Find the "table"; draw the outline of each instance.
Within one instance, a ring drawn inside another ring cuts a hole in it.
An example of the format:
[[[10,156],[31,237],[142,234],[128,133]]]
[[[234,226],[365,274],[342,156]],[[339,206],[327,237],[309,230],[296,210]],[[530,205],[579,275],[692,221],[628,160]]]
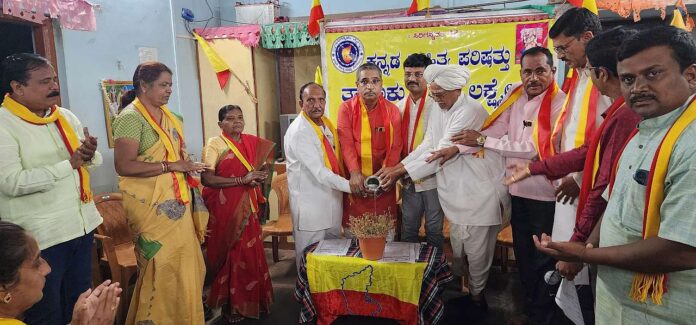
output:
[[[422,245],[416,263],[383,263],[362,259],[356,239],[353,239],[348,254],[344,257],[311,254],[319,243],[314,243],[306,248],[300,262],[298,278],[295,290],[295,298],[301,304],[300,323],[308,322],[317,317],[318,324],[330,324],[341,315],[358,315],[396,319],[402,324],[437,324],[444,314],[444,304],[440,295],[446,283],[454,279],[441,249],[427,245]],[[310,277],[318,288],[310,289]],[[308,260],[311,260],[310,276],[308,276]],[[327,286],[336,289],[327,291]]]

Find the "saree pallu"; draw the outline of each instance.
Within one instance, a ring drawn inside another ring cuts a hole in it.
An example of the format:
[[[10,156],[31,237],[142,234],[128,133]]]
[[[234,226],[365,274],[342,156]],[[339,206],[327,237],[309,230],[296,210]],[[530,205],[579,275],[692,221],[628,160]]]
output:
[[[204,187],[203,196],[206,205],[211,214],[207,250],[209,269],[214,278],[207,301],[208,305],[214,308],[222,307],[226,316],[239,315],[250,318],[258,318],[261,312],[268,312],[273,299],[272,286],[264,251],[257,201],[263,201],[262,197],[257,200],[251,201],[250,196],[260,196],[259,190],[249,186],[235,186],[223,188]],[[271,162],[274,143],[251,135],[241,134],[241,141],[234,144],[254,170],[259,170],[266,163]],[[235,154],[230,150],[224,150],[215,169],[215,175],[223,177],[244,177],[249,171]]]
[[[200,196],[195,194],[198,189],[193,189],[190,202],[182,203],[177,197],[175,178],[171,172],[152,177],[119,177],[119,187],[123,195],[123,204],[131,230],[135,234],[136,254],[138,265],[138,277],[125,324],[204,324],[202,294],[205,271],[205,264],[200,246],[205,234],[208,215]],[[159,139],[153,146],[137,157],[138,162],[160,162],[166,159],[166,148]],[[163,118],[161,124],[172,140],[175,148],[181,148],[181,139],[168,118]],[[177,151],[177,159],[181,159],[182,153]]]

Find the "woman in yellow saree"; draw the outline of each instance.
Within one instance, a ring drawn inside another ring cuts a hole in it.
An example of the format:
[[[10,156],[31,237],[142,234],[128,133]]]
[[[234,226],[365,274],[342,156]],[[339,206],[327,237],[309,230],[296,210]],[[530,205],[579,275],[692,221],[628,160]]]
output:
[[[138,278],[125,324],[151,325],[158,324],[204,324],[202,290],[205,272],[205,266],[200,246],[205,236],[208,214],[197,190],[197,181],[189,175],[204,170],[204,164],[191,162],[186,154],[181,123],[166,107],[171,92],[172,74],[170,69],[158,62],[149,62],[138,65],[133,78],[134,89],[124,95],[122,101],[133,101],[114,119],[115,167],[119,176],[119,187],[123,195],[123,203],[131,230],[135,236],[136,252],[138,263]]]

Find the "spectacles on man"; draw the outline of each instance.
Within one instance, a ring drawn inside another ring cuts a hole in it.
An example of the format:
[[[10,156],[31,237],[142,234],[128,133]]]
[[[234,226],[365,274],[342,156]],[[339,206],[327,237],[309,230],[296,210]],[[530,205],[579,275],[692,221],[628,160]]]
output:
[[[571,40],[567,42],[563,45],[559,46],[555,46],[553,47],[555,52],[558,54],[565,54],[570,46],[572,42],[576,41],[578,39],[574,38],[571,38]]]
[[[452,92],[452,90],[448,90],[434,91],[430,89],[429,88],[428,95],[432,98],[441,98],[448,94]]]
[[[382,80],[377,78],[371,80],[366,78],[359,81],[359,84],[363,86],[371,85],[376,86],[380,84],[381,84]]]

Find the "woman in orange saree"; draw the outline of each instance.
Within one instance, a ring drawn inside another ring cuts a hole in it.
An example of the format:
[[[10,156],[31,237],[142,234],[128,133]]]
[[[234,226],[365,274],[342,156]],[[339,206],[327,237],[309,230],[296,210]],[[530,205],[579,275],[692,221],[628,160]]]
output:
[[[214,278],[207,301],[208,306],[215,308],[222,307],[222,314],[230,322],[240,321],[245,317],[258,319],[260,312],[268,312],[273,299],[271,281],[265,256],[259,220],[259,203],[265,202],[259,186],[266,180],[275,143],[247,134],[243,134],[244,124],[242,109],[235,105],[228,105],[221,108],[218,115],[222,134],[209,139],[203,150],[203,162],[208,166],[214,166],[214,170],[208,170],[202,173],[202,181],[204,185],[203,198],[210,213],[209,232],[207,243],[208,271]]]

